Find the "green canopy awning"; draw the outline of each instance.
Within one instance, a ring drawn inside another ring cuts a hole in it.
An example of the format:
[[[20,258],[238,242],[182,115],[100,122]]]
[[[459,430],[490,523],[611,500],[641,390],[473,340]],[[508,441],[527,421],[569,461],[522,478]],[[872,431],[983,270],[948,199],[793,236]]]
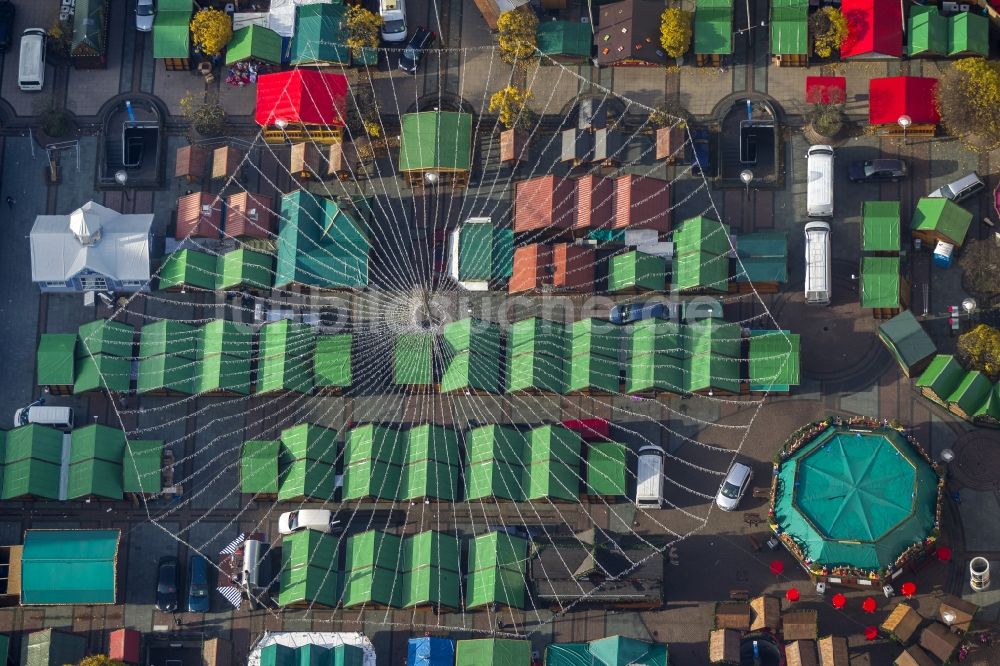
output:
[[[277,243],[277,259],[274,282],[276,288],[297,284],[333,289],[348,288],[362,288],[368,284],[368,262],[371,244],[363,224],[359,223],[350,208],[307,192],[300,190],[284,195],[281,205],[282,222]]]
[[[122,464],[91,458],[69,465],[66,499],[80,499],[88,497],[99,497],[120,500],[123,496],[123,473]]]
[[[143,326],[140,332],[140,348],[139,355],[140,359],[163,354],[168,354],[192,360],[198,358],[198,346],[201,335],[197,327],[168,319],[164,319]]]
[[[624,444],[616,442],[593,442],[587,447],[586,486],[588,495],[607,496],[626,496],[628,489],[628,477],[629,473],[628,458],[628,447]]]
[[[862,256],[860,273],[861,289],[861,308],[891,309],[900,307],[900,261],[899,256],[883,257]]]
[[[116,600],[116,571],[120,529],[96,530],[80,529],[58,530],[31,529],[25,532],[21,569],[21,605],[113,604]]]
[[[487,222],[469,222],[460,227],[458,238],[458,280],[463,281],[485,281],[498,280],[511,277],[513,268],[514,237],[511,229],[498,228]]]
[[[282,40],[280,35],[273,31],[260,25],[251,24],[234,32],[226,52],[226,64],[230,65],[243,60],[254,59],[278,65],[281,63],[281,54]]]
[[[194,377],[198,363],[192,360],[167,354],[164,354],[141,359],[139,363],[137,386],[137,392],[144,393],[166,391],[190,395],[195,393]]]
[[[936,345],[909,309],[902,312],[879,326],[878,335],[908,376],[911,368],[918,365],[936,353]]]
[[[808,18],[809,0],[771,0],[770,41],[770,51],[772,55],[808,55],[809,35],[809,23]]]
[[[73,386],[73,395],[95,390],[106,390],[114,392],[124,392],[129,391],[131,384],[131,360],[101,353],[91,357],[85,357],[77,359],[76,366],[76,376]]]
[[[472,130],[472,115],[467,113],[444,111],[427,111],[405,114],[402,118],[401,140],[399,160],[399,168],[402,172],[420,170],[469,171],[471,166]]]
[[[594,36],[590,25],[579,21],[541,21],[538,26],[536,38],[538,51],[544,55],[560,59],[589,59],[593,45]],[[541,62],[546,63],[544,57]]]
[[[401,499],[404,488],[403,483],[402,468],[398,465],[376,460],[370,460],[347,465],[344,469],[343,501],[370,498],[393,500]]]
[[[749,346],[749,381],[751,391],[788,391],[791,386],[800,384],[800,336],[786,331],[752,331]]]
[[[724,291],[728,290],[730,245],[729,238],[729,226],[710,218],[699,216],[683,221],[674,232],[674,250],[672,288],[680,290],[706,289],[716,291]]]
[[[338,586],[340,578],[337,569],[337,559],[338,537],[312,530],[305,530],[286,536],[282,539],[278,603],[279,606],[320,604],[332,608],[338,604]]]
[[[187,3],[187,10],[172,10],[164,8],[161,2],[154,20],[153,31],[153,57],[158,59],[171,58],[186,58],[190,57],[189,26],[192,15],[191,3]]]
[[[77,359],[92,355],[103,354],[121,357],[131,357],[133,348],[134,326],[118,322],[105,320],[97,320],[81,325],[78,330],[79,344],[76,348]]]
[[[335,335],[317,335],[314,359],[314,377],[316,386],[347,387],[352,384],[352,342],[353,338],[351,334],[339,334]]]
[[[230,356],[225,354],[214,354],[203,357],[198,363],[194,371],[193,386],[193,392],[197,394],[206,393],[232,393],[245,395],[250,393],[252,384],[251,371],[251,360],[247,357]]]
[[[218,319],[203,324],[197,331],[197,358],[202,359],[216,355],[223,354],[233,357],[250,359],[251,354],[253,330],[250,326],[228,320]]]
[[[907,48],[907,54],[912,57],[918,55],[945,55],[948,49],[950,20],[940,14],[937,6],[925,6],[915,5],[910,7],[908,22],[908,28],[909,42]]]
[[[617,635],[589,642],[589,651],[596,661],[604,666],[668,666],[668,652],[666,644],[652,643]]]
[[[900,203],[896,201],[865,201],[862,205],[862,252],[900,252]]]
[[[280,440],[250,440],[243,443],[240,461],[240,492],[250,494],[276,494],[279,489],[280,476],[279,467],[281,444]]]
[[[700,55],[727,55],[733,53],[732,38],[732,25],[733,7],[732,0],[696,0],[694,22],[694,53]]]
[[[943,197],[933,198],[925,197],[918,200],[911,223],[912,230],[917,233],[921,232],[960,246],[964,241],[972,220],[972,213],[950,200]]]
[[[783,232],[758,232],[742,235],[738,238],[736,250],[739,259],[735,281],[740,282],[751,282],[755,283],[770,282],[784,283],[788,280],[787,257],[788,250],[787,235]]]
[[[947,55],[952,57],[961,55],[989,57],[989,19],[985,16],[967,10],[953,15],[948,20],[948,46]]]
[[[532,661],[530,641],[513,639],[479,639],[459,640],[456,645],[455,666],[530,666]]]
[[[215,255],[188,249],[182,249],[166,256],[158,273],[159,283],[158,289],[163,290],[181,288],[193,288],[207,290],[215,290],[218,277],[218,259]]]
[[[217,277],[217,289],[223,290],[244,289],[254,289],[269,290],[274,280],[274,257],[263,253],[241,248],[219,256],[215,273]]]
[[[916,386],[926,393],[930,393],[929,397],[936,400],[942,404],[946,404],[948,398],[955,390],[965,374],[965,370],[952,355],[939,354],[933,358],[928,366],[916,381]]]
[[[433,358],[435,342],[433,334],[428,332],[416,332],[398,334],[395,341],[394,362],[394,383],[401,385],[429,385],[434,383],[434,367]]]
[[[294,66],[325,63],[336,64],[349,64],[351,60],[350,50],[346,45],[348,34],[346,18],[346,6],[339,3],[316,3],[318,4],[298,5],[295,9],[295,31],[292,39],[290,64]]]
[[[75,353],[77,341],[77,334],[41,334],[36,352],[37,384],[47,386],[70,385],[74,384],[75,364]]]
[[[123,484],[123,490],[130,493],[153,494],[161,492],[162,488],[162,464],[164,444],[163,440],[129,440],[122,458]]]
[[[774,500],[775,520],[780,531],[797,544],[803,556],[819,567],[845,566],[885,574],[910,545],[921,542],[934,530],[938,493],[938,477],[928,462],[895,430],[860,431],[829,427],[780,463]]]
[[[62,460],[63,433],[52,428],[35,424],[30,424],[7,432],[4,444],[2,490],[0,497],[5,500],[28,496],[56,500],[60,499],[60,472]]]
[[[664,291],[666,284],[666,265],[663,257],[652,255],[637,251],[632,251],[622,254],[618,254],[612,258],[609,270],[609,291],[614,292],[635,289],[639,289],[651,291]]]

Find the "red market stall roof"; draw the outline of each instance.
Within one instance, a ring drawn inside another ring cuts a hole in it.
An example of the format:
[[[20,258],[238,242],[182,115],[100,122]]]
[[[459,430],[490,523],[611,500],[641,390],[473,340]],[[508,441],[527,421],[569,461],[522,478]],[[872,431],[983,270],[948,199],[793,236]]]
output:
[[[848,22],[848,34],[841,47],[841,57],[846,58],[858,57],[877,58],[901,58],[903,48],[903,20],[901,3],[897,0],[843,0],[841,10]]]
[[[869,123],[873,125],[896,124],[902,115],[909,116],[914,124],[936,124],[941,121],[935,103],[937,78],[899,76],[883,78],[872,78],[869,83]]]
[[[836,76],[807,76],[805,82],[805,95],[807,104],[843,104],[846,100],[846,77]]]
[[[347,79],[343,75],[327,73],[306,69],[298,69],[258,76],[255,121],[262,126],[274,125],[279,118],[291,124],[301,124],[339,126],[344,126]]]

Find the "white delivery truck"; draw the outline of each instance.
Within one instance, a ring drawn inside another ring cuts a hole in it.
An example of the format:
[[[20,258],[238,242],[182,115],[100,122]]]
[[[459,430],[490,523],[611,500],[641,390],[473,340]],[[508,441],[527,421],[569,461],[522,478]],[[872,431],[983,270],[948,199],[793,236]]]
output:
[[[52,426],[58,429],[69,430],[73,428],[74,422],[73,408],[67,407],[34,405],[16,410],[14,417],[14,427],[19,427],[33,423]]]
[[[833,196],[834,182],[834,149],[827,145],[814,145],[807,150],[807,213],[809,217],[831,218],[834,213],[834,200]]]
[[[637,474],[636,505],[640,507],[657,508],[662,508],[664,501],[663,495],[664,465],[664,451],[660,446],[648,445],[640,448],[638,453]]]
[[[807,303],[829,305],[831,298],[831,263],[830,226],[828,222],[815,221],[805,224],[805,298]]]

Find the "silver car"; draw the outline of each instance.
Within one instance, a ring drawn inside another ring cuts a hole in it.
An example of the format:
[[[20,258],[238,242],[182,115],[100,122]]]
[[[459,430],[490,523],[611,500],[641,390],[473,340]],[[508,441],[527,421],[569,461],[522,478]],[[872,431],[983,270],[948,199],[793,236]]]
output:
[[[735,510],[746,491],[753,477],[752,469],[747,465],[740,463],[734,463],[720,487],[716,499],[716,503],[723,511],[731,511]]]
[[[152,31],[156,12],[154,0],[136,0],[136,30],[143,32],[148,32]]]

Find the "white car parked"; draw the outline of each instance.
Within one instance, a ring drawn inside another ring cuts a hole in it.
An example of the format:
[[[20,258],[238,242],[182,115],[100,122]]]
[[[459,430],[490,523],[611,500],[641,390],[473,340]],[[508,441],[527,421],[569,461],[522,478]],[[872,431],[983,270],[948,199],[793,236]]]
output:
[[[136,0],[136,31],[147,32],[152,31],[155,18],[155,7],[154,0]]]
[[[312,509],[304,509],[281,514],[279,518],[279,534],[286,535],[308,529],[327,533],[331,533],[339,522],[332,519],[332,512],[328,510]]]
[[[734,463],[731,467],[717,494],[716,503],[721,510],[728,511],[735,510],[746,491],[753,477],[752,469],[747,465],[740,463]]]

